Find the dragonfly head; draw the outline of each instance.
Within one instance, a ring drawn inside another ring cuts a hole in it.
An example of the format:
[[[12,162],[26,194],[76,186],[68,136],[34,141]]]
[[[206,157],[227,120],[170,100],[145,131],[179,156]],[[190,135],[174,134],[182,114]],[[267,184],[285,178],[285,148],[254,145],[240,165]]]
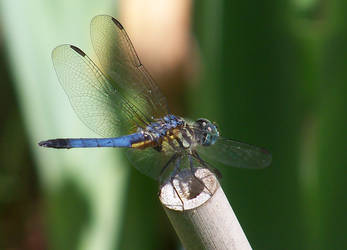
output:
[[[214,144],[219,136],[219,132],[216,125],[209,121],[209,120],[203,118],[199,118],[195,123],[195,127],[197,127],[198,128],[196,134],[198,143],[204,146],[209,146]]]

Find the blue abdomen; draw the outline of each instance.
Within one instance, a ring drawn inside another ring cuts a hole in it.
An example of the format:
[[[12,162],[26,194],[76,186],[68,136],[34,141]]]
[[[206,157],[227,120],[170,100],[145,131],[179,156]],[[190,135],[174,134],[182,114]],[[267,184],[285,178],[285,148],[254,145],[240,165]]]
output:
[[[40,142],[39,145],[44,147],[59,148],[78,148],[101,147],[131,147],[133,143],[144,141],[144,137],[142,133],[136,133],[130,135],[114,138],[91,138],[69,139],[71,138],[63,139],[56,139],[44,141]]]

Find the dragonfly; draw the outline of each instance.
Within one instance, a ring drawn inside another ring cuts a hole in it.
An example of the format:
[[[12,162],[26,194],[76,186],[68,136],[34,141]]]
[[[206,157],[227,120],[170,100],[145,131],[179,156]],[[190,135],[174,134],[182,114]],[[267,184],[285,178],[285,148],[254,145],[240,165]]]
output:
[[[219,164],[243,168],[263,168],[270,165],[272,158],[271,154],[265,149],[222,137],[216,124],[203,118],[192,121],[170,113],[165,97],[141,62],[124,28],[118,20],[110,16],[102,15],[93,18],[91,22],[91,38],[94,50],[100,62],[100,68],[80,49],[76,46],[67,44],[56,47],[52,53],[53,64],[60,83],[64,90],[75,112],[82,122],[101,137],[97,138],[68,138],[52,139],[39,142],[39,146],[58,149],[107,147],[122,148],[133,165],[142,173],[160,181],[183,169],[189,169],[193,171],[200,167],[212,169],[218,174],[211,164]]]

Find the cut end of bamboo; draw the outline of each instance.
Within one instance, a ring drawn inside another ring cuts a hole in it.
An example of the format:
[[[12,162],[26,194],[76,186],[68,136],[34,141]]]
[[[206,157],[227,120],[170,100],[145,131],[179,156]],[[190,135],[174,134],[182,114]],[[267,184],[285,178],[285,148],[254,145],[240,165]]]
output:
[[[210,199],[219,187],[219,183],[216,177],[210,170],[203,168],[198,168],[194,170],[194,175],[190,169],[185,169],[181,171],[171,178],[170,178],[161,186],[159,198],[161,202],[166,208],[177,211],[183,211],[187,210],[194,209],[202,205]]]

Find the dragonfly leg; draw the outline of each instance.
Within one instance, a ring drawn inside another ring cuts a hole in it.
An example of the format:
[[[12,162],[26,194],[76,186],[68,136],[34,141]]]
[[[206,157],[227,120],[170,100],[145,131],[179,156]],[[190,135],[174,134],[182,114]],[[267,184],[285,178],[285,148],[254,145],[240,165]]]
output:
[[[178,156],[178,154],[173,154],[171,158],[168,161],[163,167],[160,172],[159,176],[159,180],[161,184],[163,180],[162,181],[163,175],[165,171],[169,166],[172,162],[176,160]]]
[[[193,160],[193,159],[192,155],[188,155],[190,167],[191,173],[194,178],[195,179],[205,188],[206,188],[211,196],[213,195],[213,194],[205,184],[202,180],[195,175]],[[205,167],[209,169],[209,167],[205,165],[201,164]],[[200,164],[200,161],[199,162]]]
[[[175,161],[176,161],[176,165],[173,172],[170,175],[169,180],[175,192],[179,198],[182,204],[183,209],[184,211],[184,204],[180,196],[179,195],[177,190],[174,185],[173,181],[174,177],[177,173],[179,166],[180,161],[179,160],[179,156],[178,154],[174,154],[168,161],[164,166],[161,171],[159,176],[159,180],[162,185],[163,183],[163,175],[165,171],[170,165],[172,163]],[[161,187],[160,187],[158,195],[160,196],[161,194]]]
[[[213,167],[212,167],[206,162],[202,159],[201,158],[197,152],[197,151],[194,150],[192,153],[193,156],[198,160],[200,164],[211,171],[216,175],[218,179],[221,179],[222,177],[222,175],[219,170]]]
[[[173,182],[174,178],[176,175],[180,170],[180,165],[181,159],[176,157],[177,158],[176,161],[175,168],[172,173],[170,177],[170,182],[174,190],[181,202],[182,206],[182,210],[184,210],[184,203],[175,186]]]

